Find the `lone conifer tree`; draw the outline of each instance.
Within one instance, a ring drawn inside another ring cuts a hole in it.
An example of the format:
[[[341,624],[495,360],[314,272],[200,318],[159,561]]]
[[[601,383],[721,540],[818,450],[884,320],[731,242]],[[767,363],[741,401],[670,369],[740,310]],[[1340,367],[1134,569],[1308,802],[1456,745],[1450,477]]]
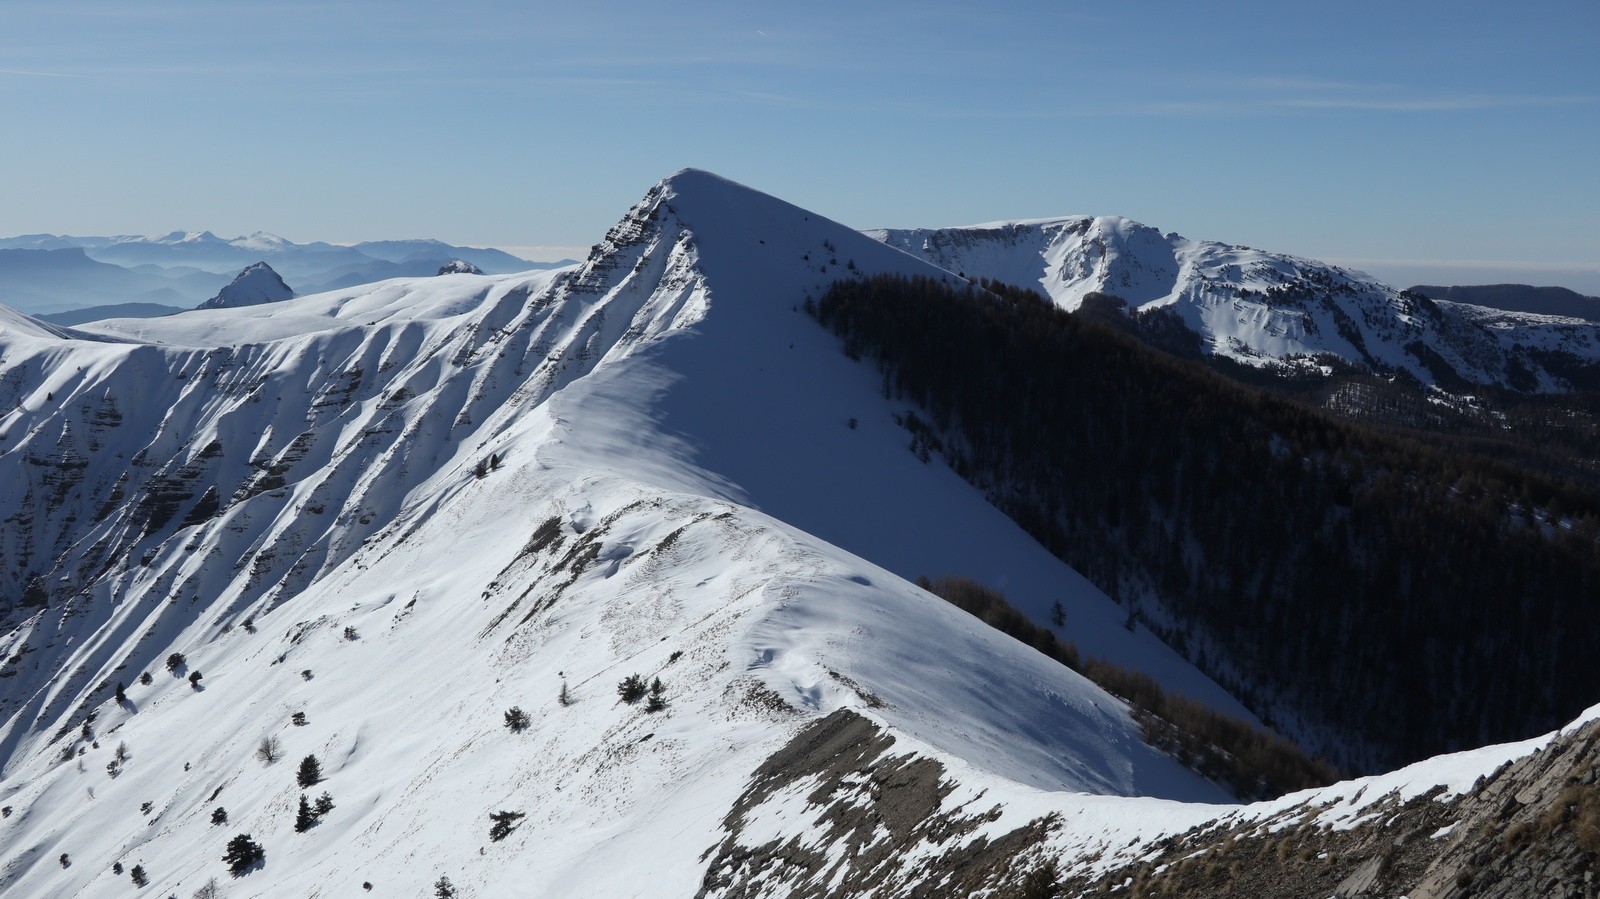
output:
[[[241,833],[235,836],[228,844],[223,860],[228,863],[230,872],[235,877],[242,875],[251,868],[264,860],[264,849],[252,839],[250,835]]]
[[[301,762],[297,775],[297,784],[302,788],[309,788],[322,780],[320,765],[314,755],[307,755]]]
[[[668,704],[665,698],[665,691],[664,686],[659,678],[654,678],[650,688],[645,708],[646,713],[654,713],[664,710]]]
[[[510,834],[515,827],[517,821],[526,815],[520,812],[501,811],[489,814],[492,824],[489,835],[491,841],[498,842]]]
[[[294,828],[296,832],[304,832],[310,829],[316,822],[317,818],[306,796],[303,792],[300,797]]]

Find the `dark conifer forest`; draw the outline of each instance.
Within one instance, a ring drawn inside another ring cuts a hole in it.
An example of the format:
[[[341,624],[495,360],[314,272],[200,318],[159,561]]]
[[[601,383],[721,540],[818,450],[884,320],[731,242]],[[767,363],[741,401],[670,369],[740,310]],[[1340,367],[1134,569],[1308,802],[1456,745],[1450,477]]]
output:
[[[909,451],[928,461],[939,456],[1044,544],[1256,710],[1347,769],[1372,770],[1489,742],[1518,739],[1555,728],[1600,698],[1600,498],[1588,484],[1517,462],[1518,456],[1355,424],[1145,345],[1101,316],[1065,313],[1034,292],[994,284],[955,290],[934,280],[887,277],[842,281],[806,308],[843,340],[846,354],[878,364],[887,396],[903,403]]]

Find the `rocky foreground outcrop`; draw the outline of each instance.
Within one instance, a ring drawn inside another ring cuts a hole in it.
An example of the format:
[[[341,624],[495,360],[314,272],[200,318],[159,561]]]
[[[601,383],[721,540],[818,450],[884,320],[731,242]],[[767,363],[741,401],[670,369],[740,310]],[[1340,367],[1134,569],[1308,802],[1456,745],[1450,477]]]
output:
[[[980,792],[968,802],[949,801],[962,788],[941,763],[896,749],[894,738],[857,713],[841,710],[805,729],[758,770],[724,825],[727,838],[711,850],[701,897],[803,896],[808,897],[978,895],[1005,897],[1173,896],[1371,899],[1402,896],[1417,899],[1600,897],[1600,721],[1592,721],[1481,778],[1461,795],[1447,796],[1443,785],[1415,796],[1352,797],[1335,786],[1297,803],[1238,807],[1195,829],[1118,851],[1118,861],[1063,848],[1061,828],[1077,794],[1060,794],[1060,812],[1003,823],[1001,809]],[[780,809],[818,826],[789,835],[756,822],[784,816]],[[1338,804],[1347,814],[1328,814]]]

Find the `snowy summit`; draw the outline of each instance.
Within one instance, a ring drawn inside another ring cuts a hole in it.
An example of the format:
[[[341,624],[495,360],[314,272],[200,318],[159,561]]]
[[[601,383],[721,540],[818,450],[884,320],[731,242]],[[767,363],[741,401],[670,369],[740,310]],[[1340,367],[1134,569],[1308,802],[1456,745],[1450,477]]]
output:
[[[454,259],[439,268],[437,275],[458,274],[467,274],[480,275],[485,274],[479,267],[470,262],[459,259]]]

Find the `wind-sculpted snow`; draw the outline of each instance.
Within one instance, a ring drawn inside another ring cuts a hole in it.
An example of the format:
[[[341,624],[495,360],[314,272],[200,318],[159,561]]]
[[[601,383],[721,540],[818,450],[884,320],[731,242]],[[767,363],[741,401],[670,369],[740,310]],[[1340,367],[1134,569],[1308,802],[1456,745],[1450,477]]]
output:
[[[1037,289],[1068,310],[1076,310],[1090,294],[1105,294],[1126,302],[1134,315],[1174,315],[1199,339],[1205,352],[1256,367],[1279,366],[1315,371],[1333,359],[1379,373],[1403,372],[1421,383],[1457,390],[1488,384],[1527,391],[1568,390],[1571,366],[1600,363],[1600,326],[1590,322],[1478,310],[1393,289],[1364,274],[1315,261],[1215,242],[1191,240],[1122,218],[1080,216],[941,229],[876,230],[867,234],[951,271]]]

